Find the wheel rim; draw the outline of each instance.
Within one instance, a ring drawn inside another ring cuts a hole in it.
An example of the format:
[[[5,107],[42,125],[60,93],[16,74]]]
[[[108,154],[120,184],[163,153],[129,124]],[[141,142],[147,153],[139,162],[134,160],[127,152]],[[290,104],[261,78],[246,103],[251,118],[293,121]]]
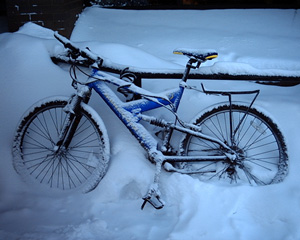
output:
[[[202,133],[215,137],[229,145],[235,154],[235,160],[229,160],[225,162],[219,162],[217,163],[209,162],[186,164],[186,167],[199,169],[203,171],[201,178],[209,180],[214,178],[219,179],[229,179],[230,183],[238,183],[246,181],[252,185],[262,185],[271,184],[276,177],[280,163],[281,155],[281,150],[273,133],[269,125],[253,114],[250,111],[244,119],[245,110],[237,109],[232,109],[232,128],[230,128],[229,114],[229,110],[219,111],[200,121],[199,126],[201,125]],[[186,144],[184,155],[217,155],[224,154],[225,150],[221,149],[217,144],[191,136],[190,136]]]
[[[56,144],[60,133],[67,118],[67,114],[63,110],[64,105],[59,105],[50,107],[39,112],[29,121],[23,136],[21,150],[22,148],[22,157],[24,166],[30,176],[38,182],[47,185],[52,188],[63,190],[67,190],[80,187],[96,172],[100,160],[103,153],[102,151],[103,145],[98,131],[91,122],[91,119],[83,113],[82,118],[80,122],[68,149],[60,148],[58,151]]]

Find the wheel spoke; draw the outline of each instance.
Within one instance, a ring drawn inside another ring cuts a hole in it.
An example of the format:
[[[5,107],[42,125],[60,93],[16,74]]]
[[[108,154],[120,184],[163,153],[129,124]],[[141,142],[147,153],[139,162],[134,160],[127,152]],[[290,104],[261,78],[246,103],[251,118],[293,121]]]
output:
[[[108,155],[103,136],[103,132],[99,129],[99,125],[88,111],[83,108],[80,117],[78,127],[73,128],[75,132],[70,143],[67,147],[57,145],[62,130],[67,122],[69,115],[62,109],[67,105],[65,101],[51,101],[35,106],[34,111],[28,113],[28,117],[25,117],[19,128],[19,139],[14,142],[14,149],[18,149],[14,154],[14,163],[17,170],[21,175],[27,171],[28,175],[38,182],[54,189],[66,190],[75,189],[84,186],[85,191],[91,191],[104,176],[107,164],[107,159]],[[103,161],[103,164],[98,164],[99,161]],[[96,168],[102,168],[95,172]]]
[[[237,157],[234,159],[229,159],[219,164],[220,169],[216,169],[215,173],[209,172],[197,175],[202,180],[223,179],[229,178],[231,183],[246,182],[250,184],[254,182],[258,185],[264,185],[273,183],[275,178],[277,182],[282,180],[286,174],[287,170],[287,156],[285,152],[285,144],[283,138],[276,125],[267,117],[253,108],[249,109],[248,107],[239,105],[232,105],[231,111],[229,106],[224,106],[216,108],[204,114],[196,121],[202,133],[218,139],[231,146],[233,152]],[[184,150],[183,155],[203,156],[224,155],[224,150],[217,144],[207,140],[191,135],[187,135],[182,144]],[[182,167],[191,169],[190,172],[197,168],[198,169],[205,168],[206,164],[202,162],[187,163]],[[232,126],[233,132],[233,139],[230,135],[230,126]]]

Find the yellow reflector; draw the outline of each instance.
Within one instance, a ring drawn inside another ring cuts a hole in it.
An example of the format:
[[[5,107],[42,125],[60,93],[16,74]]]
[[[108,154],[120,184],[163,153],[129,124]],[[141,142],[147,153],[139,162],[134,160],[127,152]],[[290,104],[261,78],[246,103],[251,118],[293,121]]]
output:
[[[209,56],[208,56],[204,59],[210,59],[217,58],[219,56],[217,55],[211,55]]]
[[[183,55],[183,53],[182,52],[174,51],[173,54],[178,54]]]

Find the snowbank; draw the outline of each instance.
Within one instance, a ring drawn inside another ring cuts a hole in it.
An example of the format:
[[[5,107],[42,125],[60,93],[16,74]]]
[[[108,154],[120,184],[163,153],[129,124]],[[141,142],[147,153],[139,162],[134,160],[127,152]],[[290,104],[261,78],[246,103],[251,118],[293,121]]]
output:
[[[53,64],[48,54],[61,50],[51,36],[52,31],[29,24],[16,33],[0,34],[0,70],[1,74],[0,107],[1,111],[0,126],[1,165],[0,172],[0,239],[54,239],[115,240],[119,239],[192,240],[225,240],[229,239],[246,240],[258,239],[271,240],[295,240],[300,238],[299,222],[300,218],[299,156],[300,129],[298,125],[300,119],[299,86],[284,88],[258,85],[246,82],[214,81],[203,81],[208,89],[262,89],[257,103],[268,112],[278,124],[286,138],[289,152],[290,166],[289,175],[283,183],[264,187],[236,186],[223,184],[219,182],[202,182],[189,176],[164,172],[162,176],[161,189],[166,205],[162,210],[156,211],[148,205],[141,211],[142,198],[152,181],[155,167],[145,158],[145,154],[136,141],[102,102],[94,94],[91,105],[100,113],[107,127],[111,143],[111,159],[109,171],[100,184],[94,191],[86,195],[74,194],[67,195],[38,190],[22,182],[12,167],[11,148],[15,129],[20,118],[26,109],[39,99],[55,95],[69,95],[73,92],[67,69]],[[89,42],[104,55],[120,63],[138,64],[142,67],[152,66],[164,68],[182,66],[187,59],[172,55],[173,49],[179,47],[198,48],[213,48],[219,51],[221,57],[205,66],[214,68],[223,62],[241,64],[258,69],[274,69],[294,72],[299,71],[299,14],[293,10],[262,10],[166,11],[129,11],[88,8],[81,15],[72,36],[72,41]],[[179,113],[185,120],[189,120],[202,109],[225,98],[208,97],[196,92],[189,91],[185,95]],[[177,84],[178,80],[144,80],[144,88],[156,91],[164,90]],[[192,81],[192,85],[199,86],[200,81]],[[158,111],[157,114],[166,115],[164,111]]]
[[[81,15],[72,34],[72,41],[97,41],[101,43],[111,43],[125,45],[139,49],[168,61],[184,66],[187,60],[172,54],[174,49],[179,48],[204,49],[216,49],[219,54],[218,61],[206,62],[204,66],[212,66],[212,68],[203,67],[200,71],[206,73],[226,73],[234,75],[240,74],[300,76],[300,45],[299,41],[300,33],[300,15],[297,10],[268,10],[264,9],[258,10],[209,10],[205,11],[191,10],[146,11],[131,11],[103,9],[95,7],[86,9]],[[114,61],[119,62],[126,56],[126,60],[130,63],[136,56],[134,51],[119,52],[119,47],[106,49],[105,54],[113,55]],[[151,68],[151,60],[144,62],[144,67]],[[141,61],[136,61],[135,64],[141,65]]]

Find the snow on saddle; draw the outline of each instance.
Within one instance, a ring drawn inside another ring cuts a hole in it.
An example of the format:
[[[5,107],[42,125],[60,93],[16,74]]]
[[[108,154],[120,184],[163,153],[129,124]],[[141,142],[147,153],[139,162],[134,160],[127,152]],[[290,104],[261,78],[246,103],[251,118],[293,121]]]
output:
[[[218,53],[214,50],[209,49],[193,49],[180,48],[176,49],[172,52],[175,54],[185,55],[191,58],[192,57],[201,62],[205,62],[207,60],[211,60],[218,57]]]

